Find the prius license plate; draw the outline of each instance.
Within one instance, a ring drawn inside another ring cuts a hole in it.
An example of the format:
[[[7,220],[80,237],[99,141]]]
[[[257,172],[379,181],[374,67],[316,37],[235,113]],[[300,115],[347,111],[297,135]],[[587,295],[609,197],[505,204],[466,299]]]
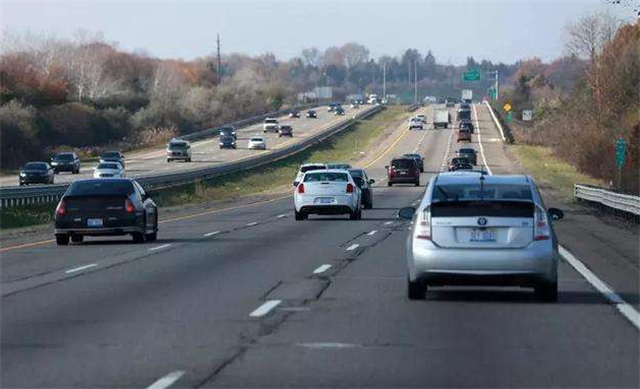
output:
[[[469,242],[494,242],[497,240],[495,230],[491,229],[471,229],[469,232]]]
[[[334,198],[332,197],[320,197],[315,199],[315,203],[318,204],[333,204],[334,202]]]
[[[103,227],[103,219],[87,219],[87,226],[90,227]]]

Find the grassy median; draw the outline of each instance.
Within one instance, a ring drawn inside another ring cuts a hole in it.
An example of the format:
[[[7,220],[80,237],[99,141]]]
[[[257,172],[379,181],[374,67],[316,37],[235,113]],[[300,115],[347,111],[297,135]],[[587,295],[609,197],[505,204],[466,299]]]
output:
[[[269,191],[292,184],[300,164],[313,161],[322,162],[352,162],[358,160],[385,132],[389,127],[394,126],[407,115],[405,106],[388,106],[381,112],[366,119],[359,120],[349,128],[338,134],[293,156],[249,170],[235,173],[205,181],[180,187],[157,191],[151,194],[155,202],[161,207],[201,203],[208,201],[231,199]],[[5,230],[51,223],[56,204],[22,206],[21,207],[3,208],[0,212],[0,229]]]
[[[539,146],[519,145],[513,145],[508,147],[512,155],[516,157],[525,170],[541,185],[551,187],[558,195],[560,200],[567,202],[573,201],[574,184],[578,183],[602,186],[606,186],[604,182],[588,176],[579,172],[571,165],[554,156],[551,149]]]

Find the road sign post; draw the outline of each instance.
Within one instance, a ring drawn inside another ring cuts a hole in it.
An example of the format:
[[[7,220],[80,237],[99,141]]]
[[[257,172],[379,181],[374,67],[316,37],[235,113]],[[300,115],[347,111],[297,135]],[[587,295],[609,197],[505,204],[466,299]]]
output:
[[[466,81],[479,81],[481,78],[481,74],[479,70],[477,69],[474,69],[466,71],[463,74],[463,80]]]
[[[626,141],[622,138],[617,138],[615,143],[616,153],[617,177],[617,186],[619,190],[621,187],[621,175],[622,169],[625,164],[626,160],[627,148]]]

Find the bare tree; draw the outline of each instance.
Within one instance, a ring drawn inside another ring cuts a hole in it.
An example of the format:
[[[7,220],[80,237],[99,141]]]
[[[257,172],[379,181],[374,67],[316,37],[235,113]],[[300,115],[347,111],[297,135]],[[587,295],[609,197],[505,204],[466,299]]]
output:
[[[621,20],[607,12],[596,12],[585,16],[576,21],[571,23],[566,27],[565,32],[566,37],[565,46],[569,53],[578,57],[590,60],[595,61],[605,44],[610,41],[621,24]]]
[[[317,67],[319,63],[320,55],[320,53],[318,49],[314,47],[310,48],[307,48],[303,49],[301,53],[301,57],[303,62],[306,66]]]

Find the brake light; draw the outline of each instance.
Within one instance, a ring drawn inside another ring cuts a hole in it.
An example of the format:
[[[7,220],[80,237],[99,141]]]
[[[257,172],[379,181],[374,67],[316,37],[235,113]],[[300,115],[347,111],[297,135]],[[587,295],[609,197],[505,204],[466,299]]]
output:
[[[346,193],[353,193],[354,191],[354,187],[351,183],[347,183],[346,189]]]
[[[418,217],[416,221],[415,234],[416,239],[431,240],[431,223],[430,206],[419,213]]]
[[[534,241],[546,240],[550,239],[550,227],[547,212],[542,208],[537,206],[535,207],[534,224]]]
[[[127,213],[132,213],[135,211],[135,207],[134,205],[128,197],[125,201],[125,209]]]
[[[61,200],[56,208],[56,215],[61,216],[65,215],[66,213],[66,206],[64,200]]]
[[[304,184],[302,183],[300,183],[297,188],[299,194],[304,194],[305,192]]]

